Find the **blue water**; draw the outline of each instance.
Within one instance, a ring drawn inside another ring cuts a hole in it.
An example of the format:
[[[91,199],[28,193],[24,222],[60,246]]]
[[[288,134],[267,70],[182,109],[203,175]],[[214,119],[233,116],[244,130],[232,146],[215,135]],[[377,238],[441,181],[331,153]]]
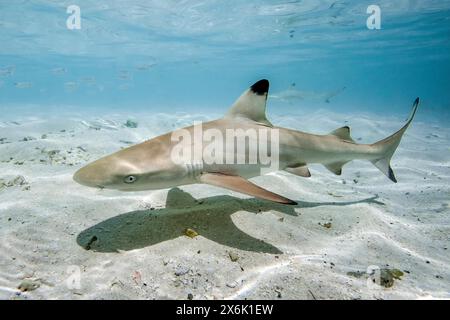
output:
[[[380,113],[407,114],[414,99],[419,95],[428,113],[448,119],[450,106],[450,1],[435,0],[369,1],[260,1],[74,1],[12,1],[0,0],[0,109],[4,117],[22,109],[43,111],[47,109],[128,110],[188,111],[192,109],[223,112],[244,89],[262,77],[271,80],[271,93],[283,91],[294,83],[296,89],[319,93],[330,92],[346,86],[345,90],[328,103],[314,97],[293,101],[269,101],[270,113],[323,108],[335,111],[369,111]],[[377,4],[381,10],[381,30],[369,30],[366,25],[367,6]],[[77,4],[81,10],[81,30],[69,30],[66,25],[68,5]]]

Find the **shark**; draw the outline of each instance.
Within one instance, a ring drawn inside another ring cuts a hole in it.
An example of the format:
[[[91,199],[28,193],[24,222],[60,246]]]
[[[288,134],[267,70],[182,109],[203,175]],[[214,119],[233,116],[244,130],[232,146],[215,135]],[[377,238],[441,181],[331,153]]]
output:
[[[101,189],[105,188],[123,191],[140,191],[171,188],[186,185],[200,183],[219,187],[266,200],[288,205],[296,205],[296,201],[261,187],[249,180],[262,174],[262,167],[267,168],[261,157],[257,157],[257,161],[253,163],[223,162],[211,162],[201,157],[195,163],[186,158],[185,163],[173,157],[174,148],[179,147],[179,141],[172,137],[180,130],[190,133],[194,136],[196,128],[192,125],[159,136],[108,155],[86,165],[75,172],[72,179],[82,185]],[[341,175],[343,166],[349,162],[356,159],[369,161],[393,182],[398,183],[390,162],[405,132],[412,122],[419,104],[419,97],[414,102],[410,116],[402,128],[386,138],[371,144],[358,144],[351,138],[349,126],[344,126],[326,134],[319,135],[275,126],[266,118],[266,107],[269,89],[269,80],[262,79],[251,86],[237,99],[226,114],[220,119],[202,123],[201,130],[208,131],[224,132],[230,128],[239,129],[244,133],[250,130],[259,130],[277,133],[278,153],[277,166],[264,172],[283,170],[291,174],[307,178],[311,176],[308,164],[321,164],[334,174]],[[231,149],[234,157],[243,156],[250,151],[249,145],[257,142],[249,136],[245,147]],[[190,147],[195,141],[185,144],[186,148]],[[225,151],[218,157],[225,157]],[[220,148],[215,151],[221,153]],[[201,147],[208,148],[207,144]]]
[[[302,100],[318,100],[322,101],[326,103],[330,103],[332,98],[338,95],[346,89],[345,86],[336,90],[328,92],[323,92],[303,91],[296,88],[296,84],[292,83],[288,89],[279,92],[270,96],[270,98],[291,103],[295,101]]]

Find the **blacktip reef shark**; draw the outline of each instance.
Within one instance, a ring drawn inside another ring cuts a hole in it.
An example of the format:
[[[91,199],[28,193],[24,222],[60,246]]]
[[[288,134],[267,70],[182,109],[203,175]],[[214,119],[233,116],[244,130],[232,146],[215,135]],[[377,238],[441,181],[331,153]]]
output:
[[[209,184],[263,199],[285,204],[296,204],[296,202],[258,186],[247,179],[260,175],[263,164],[258,161],[256,164],[222,164],[201,162],[196,164],[188,163],[176,163],[170,155],[177,142],[171,138],[174,131],[124,149],[95,161],[78,170],[73,177],[75,181],[85,186],[114,189],[125,191],[137,191],[170,188],[183,185],[199,183]],[[405,125],[391,136],[372,144],[356,144],[350,136],[350,128],[346,126],[335,130],[328,134],[322,135],[310,134],[290,129],[273,126],[266,117],[266,104],[270,81],[263,79],[254,84],[242,94],[223,118],[202,124],[202,130],[214,129],[222,132],[230,128],[277,131],[279,136],[279,163],[276,170],[284,170],[292,174],[304,177],[311,177],[307,164],[320,163],[335,174],[341,175],[343,165],[355,159],[369,160],[392,181],[397,182],[390,164],[391,159],[402,137],[414,118],[419,102],[419,97],[415,100],[411,114]],[[194,134],[194,125],[180,130],[185,130]],[[243,152],[247,152],[249,148],[244,148]]]

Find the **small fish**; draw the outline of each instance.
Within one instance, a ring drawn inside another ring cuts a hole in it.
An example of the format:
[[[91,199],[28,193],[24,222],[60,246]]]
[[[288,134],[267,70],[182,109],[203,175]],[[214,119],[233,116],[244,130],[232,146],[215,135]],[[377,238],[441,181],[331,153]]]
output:
[[[34,85],[30,82],[15,82],[14,85],[16,88],[23,89],[31,88]]]
[[[57,75],[61,75],[67,73],[67,69],[62,67],[56,67],[58,68],[54,68],[51,70],[52,74]]]
[[[140,71],[144,71],[148,70],[153,67],[156,66],[156,63],[151,63],[153,64],[141,64],[137,66],[136,65],[136,69]]]
[[[91,76],[89,76],[81,78],[81,81],[87,84],[95,84],[96,80],[95,77]]]
[[[295,82],[289,88],[280,92],[270,95],[271,98],[291,103],[297,100],[317,100],[325,102],[330,103],[332,98],[333,98],[342,92],[347,88],[343,87],[334,91],[325,92],[302,91],[295,88]]]
[[[78,87],[78,83],[76,82],[66,82],[65,81],[64,86],[67,91],[71,92],[75,91]]]
[[[131,76],[130,72],[126,70],[123,70],[119,72],[119,76],[118,76],[120,80],[131,80]]]
[[[1,68],[0,69],[0,76],[6,77],[9,76],[13,75],[15,71],[15,66],[9,66]]]

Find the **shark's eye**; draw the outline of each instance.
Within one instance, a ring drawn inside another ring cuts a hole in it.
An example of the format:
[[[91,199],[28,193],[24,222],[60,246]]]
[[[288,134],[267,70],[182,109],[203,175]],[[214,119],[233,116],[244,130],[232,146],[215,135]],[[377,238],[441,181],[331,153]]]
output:
[[[132,175],[128,175],[130,176],[125,177],[124,182],[127,183],[132,183],[136,181],[138,179],[134,176]]]

